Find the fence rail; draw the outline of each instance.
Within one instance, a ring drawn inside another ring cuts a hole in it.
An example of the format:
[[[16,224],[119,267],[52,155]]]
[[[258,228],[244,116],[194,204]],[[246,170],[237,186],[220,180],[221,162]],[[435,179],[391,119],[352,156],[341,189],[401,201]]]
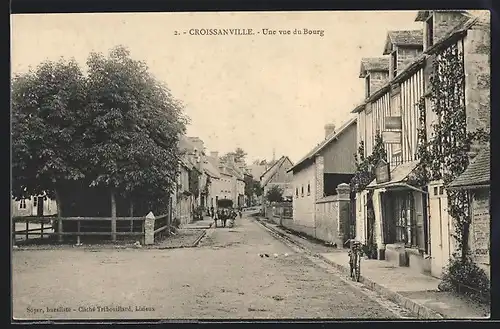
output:
[[[16,236],[24,236],[26,241],[29,240],[30,235],[39,235],[41,239],[52,236],[57,236],[59,242],[63,242],[63,237],[73,236],[77,238],[77,244],[80,244],[82,236],[111,236],[112,241],[115,242],[118,236],[131,236],[129,237],[141,236],[144,244],[152,244],[157,238],[166,234],[170,234],[170,221],[167,213],[158,217],[152,216],[151,218],[147,216],[139,217],[62,217],[52,216],[48,217],[22,216],[12,218],[12,230],[13,242],[16,243]],[[25,229],[21,230],[16,229],[16,224],[25,223]],[[41,227],[30,228],[30,224],[37,224]],[[112,224],[110,225],[102,225],[102,222]],[[141,225],[133,225],[138,221]],[[49,222],[53,224],[45,226]],[[69,225],[64,225],[64,223],[69,223]],[[145,237],[151,237],[149,240]]]

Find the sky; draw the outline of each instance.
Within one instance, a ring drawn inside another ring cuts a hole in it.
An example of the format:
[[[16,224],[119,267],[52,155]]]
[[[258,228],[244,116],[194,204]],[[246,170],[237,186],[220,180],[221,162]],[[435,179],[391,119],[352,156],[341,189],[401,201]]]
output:
[[[87,56],[93,51],[105,53],[117,45],[126,45],[134,59],[145,61],[156,78],[167,84],[174,96],[184,102],[186,113],[190,120],[186,135],[202,138],[208,151],[217,151],[222,154],[241,146],[248,154],[247,163],[257,159],[271,159],[274,151],[276,158],[286,154],[294,163],[299,160],[324,138],[324,124],[333,122],[337,128],[352,117],[351,111],[363,100],[364,82],[359,77],[361,57],[381,57],[388,30],[421,29],[420,23],[414,21],[417,11],[362,11],[354,12],[321,12],[139,13],[57,14],[28,14],[11,16],[11,57],[12,73],[22,73],[46,60],[56,60],[62,57],[75,59],[84,67]],[[190,35],[190,29],[253,29],[254,35]],[[322,30],[324,34],[293,34],[294,29]],[[263,29],[274,30],[276,34],[264,35]],[[278,33],[290,29],[291,35]]]

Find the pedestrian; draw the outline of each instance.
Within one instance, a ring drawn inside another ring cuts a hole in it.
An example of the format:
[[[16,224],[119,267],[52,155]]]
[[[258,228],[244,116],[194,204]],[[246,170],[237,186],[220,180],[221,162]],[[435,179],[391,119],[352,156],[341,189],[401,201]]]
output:
[[[220,216],[220,213],[218,209],[214,214],[213,218],[214,220],[215,226],[217,229],[217,222]]]
[[[214,208],[215,207],[211,206],[210,211],[210,215],[213,219],[215,215],[214,212]]]

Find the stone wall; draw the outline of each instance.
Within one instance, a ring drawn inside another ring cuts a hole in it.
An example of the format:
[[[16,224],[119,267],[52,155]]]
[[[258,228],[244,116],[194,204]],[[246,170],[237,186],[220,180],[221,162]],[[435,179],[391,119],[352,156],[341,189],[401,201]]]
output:
[[[377,91],[379,89],[386,84],[389,80],[389,72],[387,71],[372,71],[369,73],[370,85],[370,95]]]
[[[335,243],[338,248],[342,248],[345,242],[348,238],[346,235],[344,230],[349,223],[350,189],[349,184],[341,183],[337,188],[337,195],[323,198],[316,202],[315,237],[320,240],[327,242]]]
[[[434,20],[433,41],[434,45],[441,40],[452,30],[456,27],[462,22],[468,19],[464,15],[458,12],[452,12],[448,11],[446,12],[441,12],[433,11]]]
[[[490,114],[491,110],[490,99],[490,81],[491,77],[490,66],[491,49],[490,34],[490,28],[489,24],[479,24],[474,26],[468,31],[466,36],[463,41],[464,51],[465,85],[466,83],[465,98],[466,105],[467,127],[468,131],[473,131],[480,128],[490,129]]]
[[[409,65],[423,52],[423,48],[414,46],[412,47],[404,47],[398,46],[397,51],[397,68],[398,74],[404,70]]]
[[[490,210],[490,198],[489,189],[481,189],[472,192],[472,204],[471,239],[471,249],[474,260],[479,266],[485,270],[490,278],[490,225],[491,221]]]

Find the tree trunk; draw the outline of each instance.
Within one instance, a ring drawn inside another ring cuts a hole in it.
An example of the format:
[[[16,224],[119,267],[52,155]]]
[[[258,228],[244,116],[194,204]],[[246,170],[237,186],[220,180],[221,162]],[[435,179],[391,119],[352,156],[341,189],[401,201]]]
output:
[[[111,229],[112,241],[115,242],[116,240],[116,201],[115,192],[113,189],[110,191],[111,203]]]
[[[63,215],[62,212],[62,208],[60,195],[58,190],[56,187],[55,191],[55,195],[57,208],[57,231],[58,233],[62,233],[63,231],[63,224],[62,219],[61,219]],[[61,235],[58,236],[58,241],[61,242],[63,241],[63,236]]]

